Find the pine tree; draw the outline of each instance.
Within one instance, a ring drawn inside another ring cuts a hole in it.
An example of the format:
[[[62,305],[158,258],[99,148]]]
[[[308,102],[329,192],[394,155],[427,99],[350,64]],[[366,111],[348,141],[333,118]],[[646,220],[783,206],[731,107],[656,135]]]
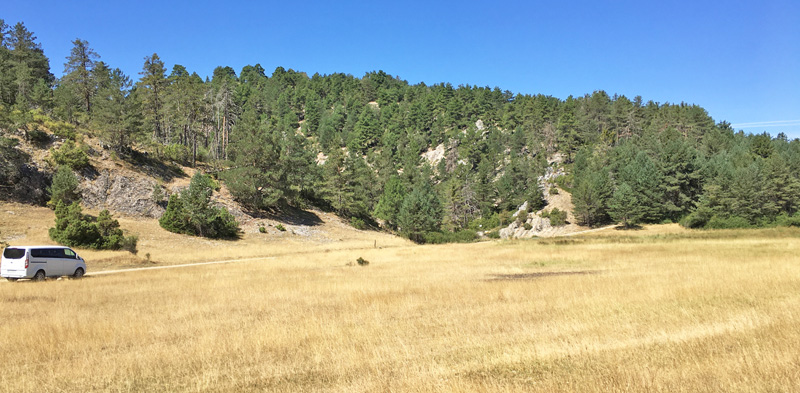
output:
[[[359,116],[354,128],[354,133],[351,139],[349,146],[352,151],[363,152],[368,148],[376,144],[378,138],[381,134],[379,121],[377,111],[370,107],[366,107]]]
[[[612,184],[607,171],[602,168],[594,168],[590,167],[582,173],[575,179],[575,183],[572,194],[574,207],[574,214],[579,224],[591,226],[595,226],[606,221],[608,216],[608,203],[613,191]]]
[[[66,205],[69,205],[80,200],[80,195],[77,189],[79,184],[77,178],[70,168],[65,165],[60,165],[53,177],[52,184],[48,190],[51,196],[48,206],[55,208],[58,204],[60,202]]]
[[[54,80],[54,76],[50,72],[49,60],[44,54],[40,44],[36,42],[36,37],[20,22],[8,31],[6,41],[8,42],[10,67],[7,71],[11,81],[11,88],[6,102],[11,105],[16,105],[23,110],[33,107],[38,107],[41,103],[34,101],[33,96],[36,85],[40,83],[50,86]]]
[[[92,96],[95,94],[96,82],[93,71],[97,60],[99,56],[89,45],[87,41],[76,38],[73,42],[73,46],[65,64],[64,75],[61,82],[63,84],[72,84],[75,86],[74,91],[78,94],[83,105],[82,110],[89,114],[91,113],[91,108]]]
[[[632,188],[626,183],[621,183],[614,192],[608,204],[610,216],[617,222],[621,223],[626,229],[634,226],[639,223],[642,218],[645,214],[644,210]]]
[[[419,243],[424,241],[424,234],[428,232],[434,232],[440,230],[443,217],[443,210],[441,202],[438,196],[428,181],[421,180],[414,189],[405,198],[398,215],[398,226],[402,234],[415,242]]]
[[[156,53],[146,57],[145,58],[142,72],[140,72],[141,78],[137,85],[140,88],[136,91],[140,94],[145,127],[152,130],[152,138],[155,143],[165,143],[164,122],[163,123],[164,114],[164,93],[167,83],[165,75],[166,70],[163,62]]]
[[[373,215],[378,218],[385,220],[390,227],[396,227],[400,209],[407,193],[405,185],[399,177],[393,176],[385,183],[383,193],[375,208]]]
[[[236,126],[236,138],[232,144],[234,168],[223,174],[230,191],[237,200],[248,208],[257,209],[268,209],[276,207],[279,201],[284,197],[286,184],[282,183],[283,171],[280,160],[281,154],[280,140],[276,138],[276,133],[258,120],[254,110],[246,110]]]
[[[101,137],[111,145],[117,152],[127,151],[140,132],[142,120],[137,101],[130,95],[131,83],[130,79],[118,68],[110,69],[104,62],[98,62],[93,72],[94,78],[97,83],[97,91],[92,100],[93,104],[92,115],[94,126],[102,132]]]

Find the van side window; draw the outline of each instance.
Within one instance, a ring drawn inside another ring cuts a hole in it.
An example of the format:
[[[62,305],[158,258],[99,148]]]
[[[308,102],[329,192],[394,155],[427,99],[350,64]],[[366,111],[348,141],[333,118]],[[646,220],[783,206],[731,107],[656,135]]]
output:
[[[47,257],[46,249],[31,249],[30,251],[31,257],[37,258],[46,257]]]
[[[70,249],[63,249],[64,257],[67,258],[72,259],[76,259],[76,255],[74,251]]]

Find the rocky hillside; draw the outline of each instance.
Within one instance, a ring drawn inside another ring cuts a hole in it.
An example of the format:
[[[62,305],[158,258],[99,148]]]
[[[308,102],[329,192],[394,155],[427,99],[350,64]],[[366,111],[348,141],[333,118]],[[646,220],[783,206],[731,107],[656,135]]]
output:
[[[539,186],[542,190],[546,205],[543,209],[533,212],[529,212],[527,201],[512,215],[516,219],[509,225],[499,231],[500,237],[505,239],[512,238],[551,237],[573,233],[585,229],[575,224],[575,219],[572,212],[573,207],[571,194],[556,184],[556,179],[565,175],[563,167],[563,156],[555,155],[550,161],[550,165],[543,176],[538,177]],[[567,213],[565,225],[553,225],[552,220],[547,217],[555,209]]]
[[[96,139],[84,136],[80,144],[89,157],[89,166],[77,172],[80,183],[78,188],[85,208],[95,211],[107,209],[116,215],[145,219],[158,219],[165,210],[165,199],[159,203],[153,197],[154,189],[160,188],[164,196],[179,192],[188,186],[190,179],[199,168],[184,167],[178,163],[160,161],[145,153],[135,152],[122,157]],[[47,202],[49,185],[55,168],[52,158],[53,152],[65,143],[65,139],[43,130],[37,143],[26,139],[22,133],[10,136],[0,156],[7,170],[5,184],[0,184],[0,199],[42,206]],[[549,169],[537,180],[543,192],[547,205],[539,211],[529,212],[527,202],[521,206],[513,216],[516,220],[499,231],[501,238],[524,238],[557,236],[584,229],[576,225],[572,212],[571,194],[556,185],[556,179],[564,174],[561,154],[551,157]],[[269,232],[279,232],[275,227],[279,224],[297,225],[295,233],[311,235],[315,231],[305,228],[316,215],[298,211],[283,212],[281,217],[249,213],[236,202],[223,183],[212,196],[212,200],[218,205],[226,207],[236,218],[245,232],[257,232],[262,226]],[[439,146],[421,154],[421,158],[434,165],[452,153],[454,147]],[[554,208],[567,213],[566,225],[554,225],[547,216]],[[330,219],[340,220],[334,216],[325,214]]]
[[[107,209],[117,216],[125,216],[135,219],[158,219],[165,210],[165,202],[158,203],[153,197],[154,188],[160,187],[165,196],[179,192],[187,187],[191,178],[197,170],[205,169],[188,167],[172,162],[163,162],[143,153],[135,152],[123,158],[94,138],[84,137],[80,144],[89,157],[89,166],[76,172],[80,183],[78,188],[85,208],[94,211]],[[3,171],[0,178],[0,200],[11,201],[42,206],[47,202],[49,195],[48,191],[55,168],[52,158],[53,152],[65,143],[65,139],[54,135],[45,129],[37,142],[26,139],[22,133],[6,135],[0,156]],[[298,235],[314,235],[314,231],[306,228],[316,215],[297,211],[288,211],[280,216],[258,215],[249,214],[235,201],[223,183],[214,193],[212,199],[216,204],[227,208],[236,218],[244,232],[257,232],[261,226],[269,232],[280,232],[275,228],[279,223],[291,229]],[[335,216],[325,214],[326,219],[338,220]]]

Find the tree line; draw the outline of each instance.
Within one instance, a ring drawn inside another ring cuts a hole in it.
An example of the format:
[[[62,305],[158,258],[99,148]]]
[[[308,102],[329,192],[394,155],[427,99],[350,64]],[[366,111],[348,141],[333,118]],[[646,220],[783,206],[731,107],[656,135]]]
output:
[[[145,57],[137,79],[104,62],[85,40],[75,39],[61,78],[55,78],[40,45],[21,22],[11,27],[1,22],[2,40],[0,47],[0,126],[35,134],[34,116],[46,116],[50,126],[72,136],[84,134],[96,136],[122,156],[134,150],[145,151],[159,158],[207,168],[225,184],[244,207],[254,210],[274,210],[288,205],[302,208],[311,204],[333,210],[358,226],[374,225],[377,220],[413,238],[422,239],[426,233],[444,230],[451,232],[497,227],[511,220],[510,212],[526,201],[538,209],[544,202],[537,180],[556,153],[562,155],[571,175],[559,185],[573,191],[578,221],[589,226],[618,221],[630,226],[643,222],[682,221],[692,226],[743,224],[760,225],[797,213],[798,141],[766,134],[750,135],[735,131],[725,122],[717,123],[698,105],[661,103],[600,92],[562,99],[544,95],[518,94],[491,87],[413,84],[378,70],[359,78],[348,74],[311,75],[278,66],[269,76],[260,64],[244,66],[238,73],[229,66],[216,67],[210,77],[202,77],[176,63],[170,71],[157,53]],[[440,160],[430,163],[420,155],[441,145],[444,153]]]

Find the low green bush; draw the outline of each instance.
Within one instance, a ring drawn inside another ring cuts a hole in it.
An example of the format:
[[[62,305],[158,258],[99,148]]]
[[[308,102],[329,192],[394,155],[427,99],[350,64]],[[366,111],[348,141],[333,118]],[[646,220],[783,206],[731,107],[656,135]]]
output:
[[[33,143],[38,146],[43,146],[49,144],[51,140],[51,136],[37,127],[27,132],[27,136],[29,140]]]
[[[541,213],[543,218],[549,218],[551,226],[562,226],[566,224],[567,215],[567,211],[562,211],[558,208],[554,208],[550,211]]]
[[[51,131],[54,135],[71,140],[75,140],[77,136],[76,127],[68,122],[60,121],[56,121],[48,118],[48,119],[44,121],[44,126]]]
[[[211,178],[198,172],[193,177],[188,188],[179,194],[171,194],[166,209],[159,221],[161,227],[171,232],[211,238],[236,238],[239,234],[239,226],[234,216],[225,207],[218,207],[211,204],[212,189],[215,183]]]
[[[112,218],[108,210],[102,210],[96,219],[83,214],[78,201],[68,205],[58,200],[55,210],[56,219],[55,226],[49,229],[49,236],[55,242],[72,247],[115,250],[124,249],[136,255],[138,238],[134,236],[125,237],[120,227],[118,220]]]
[[[686,216],[680,221],[680,225],[687,228],[691,228],[696,229],[705,227],[713,215],[713,211],[707,207],[701,206],[691,213]]]
[[[350,222],[351,226],[357,229],[362,230],[366,228],[367,226],[365,222],[361,219],[357,217],[351,217]]]
[[[165,159],[173,161],[184,164],[188,164],[191,158],[191,153],[188,147],[180,144],[171,144],[163,147],[163,156]]]
[[[775,224],[778,226],[787,226],[800,227],[800,211],[792,216],[784,213],[778,216],[775,220]]]
[[[71,140],[67,140],[58,148],[54,148],[50,150],[51,155],[51,159],[55,165],[65,165],[75,170],[79,170],[88,166],[89,164],[89,160],[88,156],[84,150],[74,142]]]
[[[710,219],[706,225],[706,228],[715,229],[732,229],[747,228],[752,227],[751,223],[746,219],[742,217],[736,216],[725,217],[725,218],[715,215]]]

